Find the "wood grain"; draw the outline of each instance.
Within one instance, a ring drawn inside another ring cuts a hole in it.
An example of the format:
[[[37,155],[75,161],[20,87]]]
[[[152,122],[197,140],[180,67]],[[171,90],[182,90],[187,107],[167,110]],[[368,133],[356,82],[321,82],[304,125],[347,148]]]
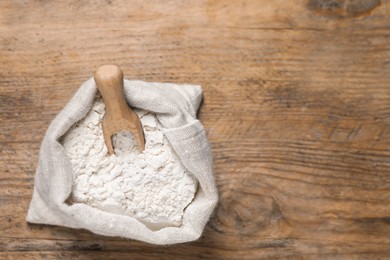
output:
[[[253,259],[282,257],[307,258],[381,259],[390,257],[390,16],[390,2],[386,0],[337,0],[251,1],[247,0],[173,1],[130,1],[118,0],[96,1],[7,1],[0,1],[0,258],[9,259],[27,258],[34,259],[137,259],[158,258]],[[192,243],[173,246],[160,247],[134,241],[98,236],[87,231],[40,225],[27,225],[25,218],[32,190],[40,143],[49,123],[68,101],[82,82],[89,78],[100,65],[117,63],[128,78],[149,81],[202,84],[204,91],[204,101],[198,116],[206,129],[212,147],[220,202],[201,239]]]

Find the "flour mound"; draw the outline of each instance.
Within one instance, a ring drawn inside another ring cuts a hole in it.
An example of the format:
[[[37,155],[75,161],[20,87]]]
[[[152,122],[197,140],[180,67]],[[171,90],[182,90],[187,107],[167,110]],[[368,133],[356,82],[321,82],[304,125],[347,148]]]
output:
[[[181,226],[184,210],[191,202],[196,192],[197,186],[196,180],[188,173],[162,132],[162,127],[152,112],[134,109],[139,116],[143,127],[146,142],[144,151],[139,153],[133,134],[126,132],[121,132],[112,137],[115,155],[109,156],[104,141],[100,122],[103,117],[105,108],[103,101],[98,96],[95,100],[92,108],[88,114],[68,131],[62,141],[73,167],[74,174],[73,179],[73,187],[70,199],[73,203],[84,203],[96,208],[113,213],[132,216],[145,224],[152,229],[158,229],[169,226]]]

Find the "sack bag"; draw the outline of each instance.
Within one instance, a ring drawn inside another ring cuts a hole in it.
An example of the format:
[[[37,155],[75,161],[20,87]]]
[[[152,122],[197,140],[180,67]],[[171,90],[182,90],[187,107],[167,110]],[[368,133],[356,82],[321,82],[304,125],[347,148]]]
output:
[[[70,204],[66,202],[72,190],[73,180],[73,172],[71,163],[67,156],[67,152],[59,140],[72,126],[86,115],[90,110],[97,92],[95,81],[92,77],[82,85],[70,101],[51,123],[41,145],[32,199],[28,210],[27,221],[33,223],[56,225],[89,230],[94,233],[109,236],[116,236],[143,241],[148,243],[164,245],[193,241],[199,238],[206,224],[216,205],[218,198],[212,167],[212,154],[202,125],[195,117],[202,98],[202,90],[200,86],[186,84],[182,85],[165,83],[152,83],[124,80],[124,91],[126,100],[134,107],[154,112],[163,127],[163,132],[187,170],[197,179],[199,187],[192,202],[188,205],[184,212],[182,224],[180,227],[167,227],[154,231],[133,217],[115,214],[97,209],[82,203]]]

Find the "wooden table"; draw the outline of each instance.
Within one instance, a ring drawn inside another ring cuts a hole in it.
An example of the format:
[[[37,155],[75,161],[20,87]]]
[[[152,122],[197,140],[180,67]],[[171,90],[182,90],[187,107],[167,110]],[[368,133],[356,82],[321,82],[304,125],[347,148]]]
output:
[[[155,257],[163,259],[256,259],[274,257],[369,259],[390,257],[390,0],[308,0],[284,1],[280,0],[149,1],[79,1],[0,1],[0,258],[137,259]],[[25,217],[31,196],[40,143],[50,122],[69,100],[81,83],[92,76],[98,66],[114,62],[122,67],[127,78],[149,81],[202,84],[204,92],[204,101],[199,116],[205,127],[212,147],[220,201],[200,240],[194,243],[161,247],[134,241],[97,236],[87,231],[26,223]]]

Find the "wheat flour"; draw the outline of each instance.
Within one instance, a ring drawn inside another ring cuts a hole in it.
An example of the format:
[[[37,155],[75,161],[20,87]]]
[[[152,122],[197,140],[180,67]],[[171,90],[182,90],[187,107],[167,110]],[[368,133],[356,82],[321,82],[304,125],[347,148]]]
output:
[[[197,182],[186,170],[165,137],[160,124],[153,113],[146,111],[133,109],[139,115],[143,128],[146,142],[145,149],[142,153],[138,152],[132,134],[123,131],[112,138],[115,151],[115,155],[109,156],[104,141],[100,122],[104,114],[104,103],[99,95],[95,100],[92,108],[89,113],[69,130],[63,138],[62,142],[73,166],[73,187],[70,199],[73,203],[84,203],[96,208],[118,214],[131,215],[152,229],[157,229],[168,226],[181,226],[184,210],[193,199],[197,188]]]

